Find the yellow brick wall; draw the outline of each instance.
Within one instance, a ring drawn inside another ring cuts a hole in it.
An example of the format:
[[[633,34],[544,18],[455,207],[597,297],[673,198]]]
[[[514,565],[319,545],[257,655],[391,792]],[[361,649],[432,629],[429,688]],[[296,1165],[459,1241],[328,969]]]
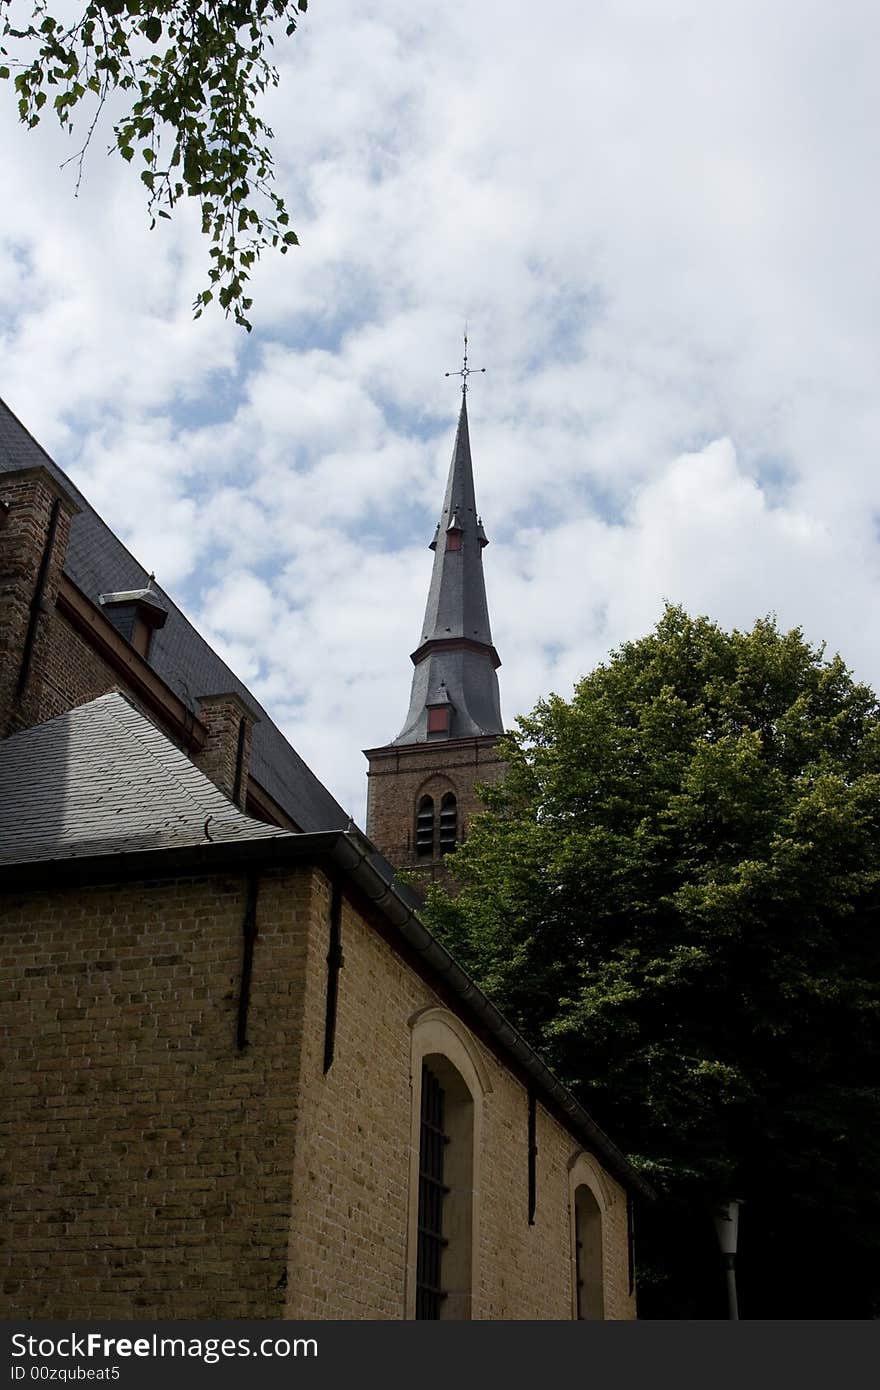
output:
[[[261,877],[247,1051],[239,1053],[234,1045],[246,886],[241,876],[70,890],[6,898],[0,908],[5,1073],[3,1129],[7,1242],[2,1255],[0,1314],[5,1317],[263,1317],[280,1315],[286,1260],[296,1092],[293,1082],[302,991],[301,920],[307,911],[309,874]]]
[[[417,1011],[443,1001],[348,898],[344,903],[335,1060],[323,1075],[330,887],[323,873],[307,867],[260,875],[247,1050],[235,1044],[246,886],[242,874],[12,895],[0,901],[0,989],[3,997],[5,1224],[10,1239],[0,1259],[0,1317],[262,1318],[400,1318],[404,1315],[411,1136],[410,1020]],[[568,1165],[579,1144],[538,1102],[537,1223],[527,1222],[527,1091],[489,1048],[475,1042],[491,1087],[483,1102],[480,1168],[479,1282],[474,1315],[486,1318],[571,1318],[572,1280]],[[606,1176],[605,1256],[608,1316],[634,1316],[627,1290],[626,1202],[617,1184]]]
[[[342,930],[345,965],[340,974],[335,1059],[327,1076],[322,1074],[329,887],[325,880],[313,898],[300,1079],[301,1122],[297,1133],[291,1229],[291,1271],[285,1317],[398,1318],[403,1315],[411,1131],[410,1020],[420,1009],[443,1002],[349,902],[344,909]],[[568,1165],[580,1144],[539,1103],[537,1115],[537,1205],[535,1226],[527,1225],[527,1090],[486,1046],[477,1045],[493,1088],[483,1101],[480,1198],[480,1280],[475,1315],[495,1319],[571,1319],[572,1275]],[[636,1312],[628,1291],[626,1196],[607,1173],[604,1179],[608,1205],[604,1221],[607,1317],[632,1318]]]

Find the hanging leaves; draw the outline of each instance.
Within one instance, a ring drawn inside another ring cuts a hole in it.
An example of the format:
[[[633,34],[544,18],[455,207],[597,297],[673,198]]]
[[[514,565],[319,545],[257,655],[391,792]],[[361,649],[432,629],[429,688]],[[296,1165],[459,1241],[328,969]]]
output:
[[[308,0],[89,0],[71,24],[50,14],[48,0],[9,0],[0,6],[0,78],[13,81],[20,119],[29,129],[38,125],[50,96],[54,115],[68,132],[84,129],[83,145],[75,156],[78,190],[85,155],[108,98],[115,92],[131,93],[131,109],[113,126],[113,149],[128,163],[141,162],[151,224],[171,216],[180,198],[198,199],[203,231],[210,241],[208,284],[194,297],[195,318],[215,299],[227,314],[249,331],[247,284],[255,262],[267,247],[285,253],[297,243],[283,199],[274,187],[273,132],[257,112],[261,94],[278,84],[278,74],[269,56],[277,30],[291,37]]]

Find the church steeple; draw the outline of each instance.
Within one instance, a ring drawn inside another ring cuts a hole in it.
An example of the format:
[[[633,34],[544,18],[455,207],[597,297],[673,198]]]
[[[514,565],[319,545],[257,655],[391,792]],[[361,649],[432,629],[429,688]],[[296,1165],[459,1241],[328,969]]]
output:
[[[463,373],[462,403],[441,516],[430,547],[434,552],[434,562],[420,644],[410,657],[415,665],[409,713],[394,745],[427,743],[437,740],[499,735],[503,730],[496,670],[501,663],[492,641],[481,554],[488,541],[476,508],[466,400],[467,380]]]

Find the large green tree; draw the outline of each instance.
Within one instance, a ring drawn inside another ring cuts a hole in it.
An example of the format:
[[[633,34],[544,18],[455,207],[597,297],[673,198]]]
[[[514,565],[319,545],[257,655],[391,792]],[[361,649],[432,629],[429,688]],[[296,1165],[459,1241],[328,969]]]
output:
[[[641,1215],[642,1313],[651,1316],[724,1316],[723,1292],[710,1214],[720,1199],[742,1197],[740,1279],[743,1316],[865,1316],[880,1313],[880,1215],[877,1211],[880,981],[880,726],[876,697],[843,666],[769,620],[733,633],[670,606],[652,635],[622,647],[578,685],[571,700],[544,699],[506,741],[507,779],[484,793],[486,808],[451,864],[462,890],[452,899],[435,891],[426,910],[434,928],[659,1189],[661,1201]]]
[[[213,298],[242,325],[249,329],[247,284],[253,264],[267,246],[284,252],[297,241],[282,196],[275,190],[271,130],[261,115],[260,98],[279,78],[270,56],[276,30],[291,37],[309,0],[86,0],[58,6],[50,0],[0,0],[0,77],[14,83],[20,120],[33,129],[49,111],[69,133],[79,132],[78,170],[107,103],[114,97],[111,151],[139,167],[152,220],[170,217],[180,198],[196,198],[210,249],[208,283],[195,298],[196,317]]]

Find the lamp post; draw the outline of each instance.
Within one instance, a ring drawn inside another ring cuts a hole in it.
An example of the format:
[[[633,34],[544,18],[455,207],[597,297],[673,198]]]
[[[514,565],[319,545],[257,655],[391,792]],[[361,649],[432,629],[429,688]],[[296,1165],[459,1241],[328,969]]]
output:
[[[742,1204],[740,1199],[733,1199],[719,1209],[714,1220],[726,1271],[728,1302],[728,1319],[735,1320],[739,1319],[737,1297],[735,1263],[737,1247],[738,1221],[739,1209]]]

